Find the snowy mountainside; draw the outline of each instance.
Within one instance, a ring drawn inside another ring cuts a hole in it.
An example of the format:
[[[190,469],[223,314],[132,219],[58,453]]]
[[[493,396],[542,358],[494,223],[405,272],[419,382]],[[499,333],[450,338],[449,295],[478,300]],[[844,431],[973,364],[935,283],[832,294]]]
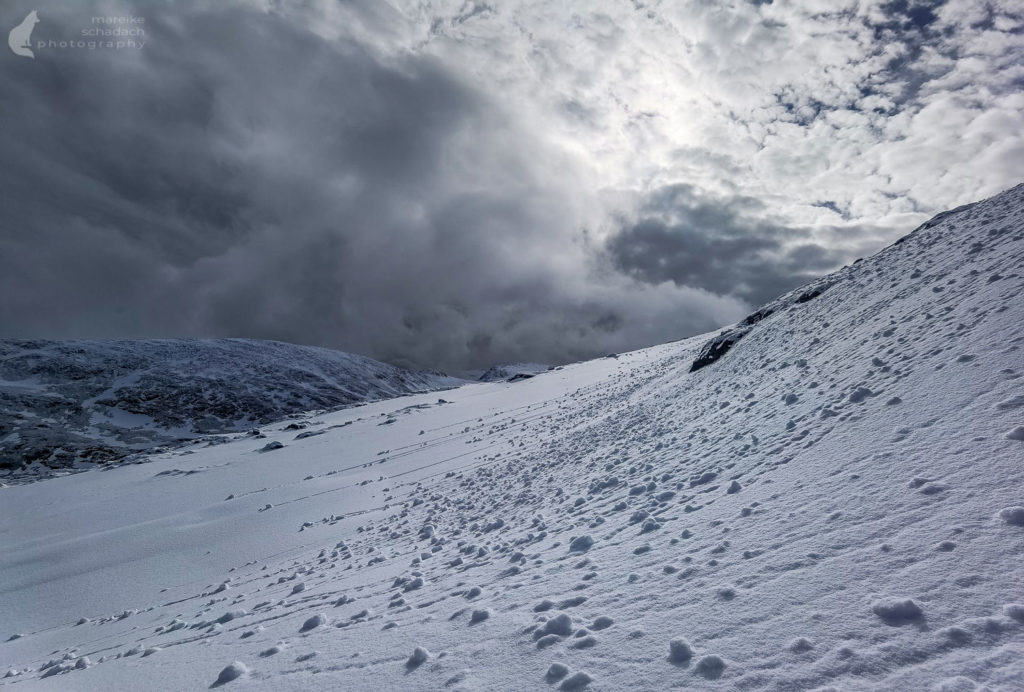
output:
[[[33,478],[88,462],[111,463],[136,451],[183,438],[241,430],[314,409],[328,409],[377,399],[444,388],[463,383],[440,373],[407,371],[361,356],[333,350],[268,341],[237,339],[202,340],[171,339],[163,340],[63,341],[0,340],[0,467],[18,469],[18,477]]]
[[[149,463],[0,489],[0,611],[7,629],[0,655],[11,690],[125,689],[394,690],[1024,690],[1024,389],[1024,185],[924,226],[902,242],[822,280],[829,288],[802,302],[799,293],[782,298],[711,362],[691,372],[714,334],[569,366],[518,383],[487,383],[309,417],[306,437],[282,423],[266,429],[268,440],[242,439],[160,453]]]

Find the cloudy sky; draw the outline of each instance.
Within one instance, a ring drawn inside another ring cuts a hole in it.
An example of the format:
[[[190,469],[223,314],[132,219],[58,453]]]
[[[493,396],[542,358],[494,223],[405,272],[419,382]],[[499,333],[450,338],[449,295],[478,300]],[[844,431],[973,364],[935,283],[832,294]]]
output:
[[[886,245],[939,211],[996,193],[1024,180],[1024,9],[1018,0],[774,0],[579,0],[246,0],[186,1],[10,0],[0,10],[4,32],[37,10],[32,59],[5,49],[0,66],[0,337],[245,336],[335,347],[410,366],[459,370],[512,361],[562,362],[681,338],[739,319],[760,303]],[[142,47],[65,46],[102,17],[143,17]]]

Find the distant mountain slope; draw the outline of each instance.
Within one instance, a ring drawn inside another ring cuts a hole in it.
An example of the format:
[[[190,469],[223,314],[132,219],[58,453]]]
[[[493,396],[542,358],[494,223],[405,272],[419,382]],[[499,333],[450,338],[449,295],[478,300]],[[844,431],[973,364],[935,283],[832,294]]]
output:
[[[12,468],[32,463],[51,468],[66,468],[85,462],[107,462],[122,458],[131,452],[179,439],[247,429],[307,410],[336,408],[363,402],[450,387],[464,382],[440,373],[407,371],[361,356],[328,349],[257,340],[221,339],[217,340],[0,341],[0,467]]]
[[[481,371],[474,371],[468,374],[473,379],[483,382],[487,382],[506,381],[517,376],[522,376],[521,379],[525,379],[531,376],[547,371],[551,366],[533,363],[516,363],[512,364],[496,365]]]

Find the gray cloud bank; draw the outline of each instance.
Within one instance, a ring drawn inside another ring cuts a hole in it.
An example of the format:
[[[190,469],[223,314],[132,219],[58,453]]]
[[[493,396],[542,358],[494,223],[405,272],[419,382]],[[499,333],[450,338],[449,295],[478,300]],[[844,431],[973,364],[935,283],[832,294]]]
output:
[[[739,318],[753,305],[851,259],[894,233],[856,221],[814,225],[786,218],[755,198],[678,181],[611,193],[592,161],[575,153],[537,109],[510,107],[500,84],[487,86],[443,50],[416,50],[418,21],[401,19],[384,4],[347,3],[340,21],[324,4],[175,3],[105,4],[105,12],[145,15],[147,44],[139,51],[39,50],[34,61],[7,53],[0,61],[0,337],[74,337],[241,336],[337,347],[408,366],[459,370],[512,361],[561,362],[678,338]],[[70,37],[95,13],[78,3],[36,3],[41,20],[35,38]],[[3,26],[15,26],[29,7],[0,9]],[[490,15],[472,7],[458,15],[466,25]]]
[[[625,226],[608,240],[607,249],[613,265],[621,271],[649,283],[671,282],[683,286],[696,286],[715,294],[737,296],[752,304],[758,304],[803,284],[842,263],[847,253],[812,242],[810,230],[774,224],[759,217],[762,206],[756,199],[739,197],[722,200],[710,199],[687,185],[674,185],[656,190],[646,200],[639,219]]]

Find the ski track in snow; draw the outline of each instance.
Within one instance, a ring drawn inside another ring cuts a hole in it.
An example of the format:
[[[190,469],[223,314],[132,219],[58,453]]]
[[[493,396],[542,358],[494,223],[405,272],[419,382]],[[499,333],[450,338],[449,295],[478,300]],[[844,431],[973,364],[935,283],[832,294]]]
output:
[[[709,335],[552,370],[521,382],[480,384],[318,415],[302,430],[283,423],[263,429],[268,439],[239,439],[157,455],[151,462],[0,490],[0,614],[11,638],[0,644],[0,683],[13,689],[530,690],[714,689],[731,690],[1024,690],[1024,389],[1024,299],[1024,185],[986,201],[936,218],[902,242],[816,283],[822,294],[801,304],[785,299],[716,362],[692,374],[688,369]]]

